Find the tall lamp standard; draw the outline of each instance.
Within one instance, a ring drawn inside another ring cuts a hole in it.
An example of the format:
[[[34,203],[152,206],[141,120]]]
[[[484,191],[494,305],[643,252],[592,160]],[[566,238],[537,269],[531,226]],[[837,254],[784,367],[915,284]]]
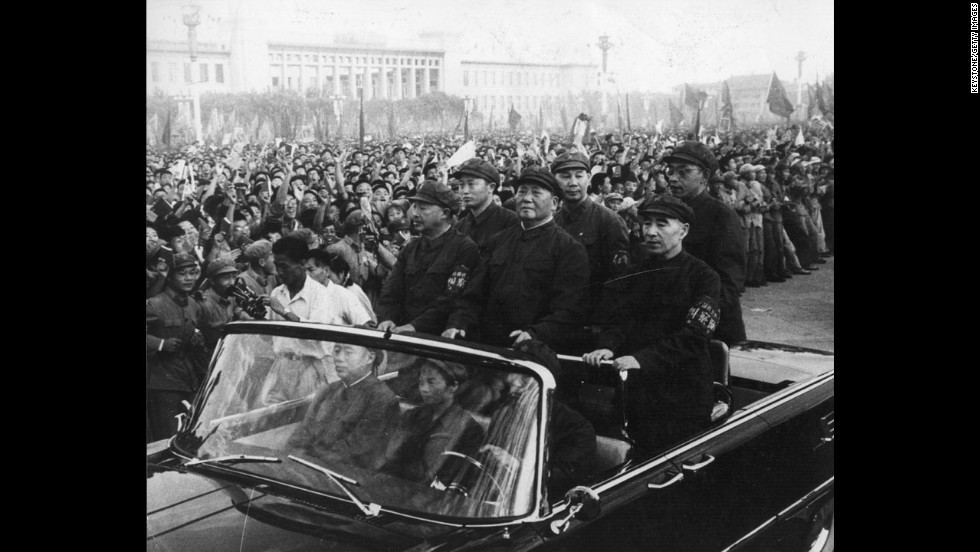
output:
[[[192,67],[190,88],[192,101],[193,121],[193,125],[196,142],[202,142],[202,130],[199,82],[193,80],[193,66],[197,59],[197,37],[196,28],[200,23],[200,6],[190,5],[191,4],[182,6],[183,22],[188,28],[188,36],[191,65]]]

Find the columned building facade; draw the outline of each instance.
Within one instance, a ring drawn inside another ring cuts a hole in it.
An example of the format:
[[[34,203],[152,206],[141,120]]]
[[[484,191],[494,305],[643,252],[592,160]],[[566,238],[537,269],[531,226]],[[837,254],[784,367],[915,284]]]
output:
[[[357,99],[358,90],[363,89],[365,101],[373,98],[390,99],[415,98],[421,95],[445,90],[444,53],[440,51],[387,49],[332,45],[312,46],[281,44],[269,44],[268,54],[269,89],[273,91],[293,91],[304,94],[311,90],[322,91],[327,94]]]

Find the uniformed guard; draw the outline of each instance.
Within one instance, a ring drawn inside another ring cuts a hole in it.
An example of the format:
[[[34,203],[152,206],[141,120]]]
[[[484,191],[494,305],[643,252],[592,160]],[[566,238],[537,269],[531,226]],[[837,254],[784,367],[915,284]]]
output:
[[[610,209],[592,200],[586,192],[590,180],[588,159],[584,154],[566,152],[559,156],[551,166],[551,170],[561,186],[564,199],[561,208],[555,215],[556,224],[585,246],[589,261],[589,291],[587,295],[590,309],[595,307],[600,297],[603,284],[621,274],[626,268],[628,260],[627,253],[629,245],[628,231],[624,220]],[[588,316],[583,322],[582,327],[590,323]]]
[[[415,196],[409,198],[412,204],[408,214],[414,225],[421,229],[421,237],[410,242],[400,251],[396,262],[382,289],[377,308],[380,330],[399,332],[412,331],[439,334],[444,330],[447,318],[454,307],[454,301],[462,292],[471,273],[478,265],[480,255],[477,245],[470,239],[452,227],[453,216],[458,210],[458,197],[446,184],[428,179],[420,187]]]
[[[662,161],[667,165],[665,175],[672,195],[684,201],[694,211],[694,221],[684,242],[686,252],[704,261],[719,275],[721,283],[721,295],[720,299],[721,319],[714,337],[731,346],[746,339],[746,335],[739,298],[739,290],[744,288],[747,261],[744,233],[739,215],[732,209],[710,195],[707,189],[707,182],[717,169],[717,161],[709,148],[700,142],[689,141],[678,144]]]
[[[706,263],[685,252],[682,243],[695,219],[692,209],[680,200],[669,196],[660,196],[643,201],[638,207],[647,255],[622,278],[606,286],[602,304],[596,314],[596,322],[602,330],[597,338],[598,349],[583,357],[588,364],[598,367],[603,359],[614,359],[614,369],[635,371],[628,381],[626,406],[629,419],[629,432],[641,454],[648,455],[694,432],[709,423],[713,404],[713,378],[707,346],[719,322],[720,277]]]
[[[461,180],[459,190],[466,212],[460,219],[457,230],[472,239],[483,252],[490,237],[500,231],[518,224],[519,220],[517,214],[496,204],[493,200],[494,191],[500,186],[500,172],[490,163],[477,157],[463,163],[451,177]]]
[[[516,204],[521,223],[497,233],[489,239],[486,252],[474,276],[457,303],[456,310],[450,317],[444,337],[476,337],[473,332],[480,331],[479,341],[495,345],[510,346],[533,337],[558,350],[566,350],[577,329],[581,327],[587,311],[587,304],[584,298],[589,276],[588,259],[584,246],[555,224],[553,215],[562,196],[560,185],[552,173],[544,168],[529,168],[516,181]]]
[[[209,359],[221,335],[222,328],[226,323],[235,319],[235,303],[229,292],[239,272],[233,259],[226,257],[215,259],[207,266],[206,273],[210,286],[202,293],[202,317],[200,329],[203,335],[206,348],[205,358]]]
[[[201,273],[200,266],[195,258],[188,254],[179,254],[174,257],[174,266],[167,276],[167,287],[159,294],[146,301],[147,413],[153,440],[167,439],[177,432],[176,416],[183,411],[182,401],[191,401],[203,378],[203,367],[195,363],[205,341],[198,329],[201,322],[202,309],[199,303],[189,297]]]

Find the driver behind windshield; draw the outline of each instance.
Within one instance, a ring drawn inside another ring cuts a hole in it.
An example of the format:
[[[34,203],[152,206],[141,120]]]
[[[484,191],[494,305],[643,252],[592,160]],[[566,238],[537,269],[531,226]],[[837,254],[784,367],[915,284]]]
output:
[[[418,388],[424,404],[403,414],[393,438],[388,445],[384,469],[409,480],[431,482],[447,458],[443,453],[451,450],[473,457],[484,438],[483,428],[455,401],[455,394],[461,384],[468,380],[468,372],[460,365],[428,359],[419,371]]]
[[[334,362],[339,381],[332,382],[317,392],[304,419],[287,443],[287,448],[306,456],[324,460],[373,467],[374,459],[380,457],[390,436],[393,424],[397,422],[399,409],[397,398],[387,386],[377,379],[376,372],[383,358],[381,352],[352,344],[338,343],[334,345]]]

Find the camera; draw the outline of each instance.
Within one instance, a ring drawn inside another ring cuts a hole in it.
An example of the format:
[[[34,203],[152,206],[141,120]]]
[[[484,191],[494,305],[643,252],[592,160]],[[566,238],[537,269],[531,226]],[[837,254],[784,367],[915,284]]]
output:
[[[266,308],[262,298],[249,289],[242,278],[237,278],[234,285],[229,287],[229,293],[236,298],[238,305],[251,317],[257,320],[264,320],[266,317]]]

